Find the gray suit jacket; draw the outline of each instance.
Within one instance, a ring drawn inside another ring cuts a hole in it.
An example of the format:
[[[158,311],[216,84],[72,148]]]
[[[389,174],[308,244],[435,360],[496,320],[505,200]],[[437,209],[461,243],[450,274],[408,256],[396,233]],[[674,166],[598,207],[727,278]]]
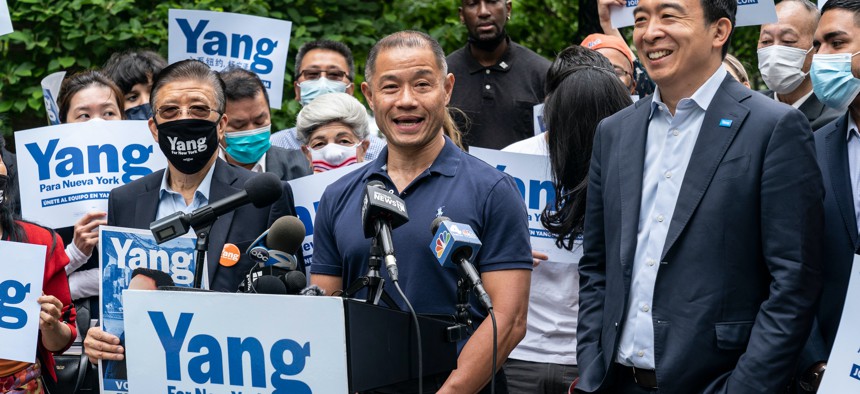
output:
[[[707,111],[686,172],[663,249],[652,302],[656,371],[660,393],[776,393],[786,384],[812,323],[813,307],[820,290],[819,251],[822,231],[822,179],[815,158],[812,134],[803,113],[752,92],[727,75]],[[597,128],[589,176],[584,234],[584,256],[580,262],[580,307],[577,334],[577,358],[581,376],[576,390],[595,393],[611,388],[620,333],[625,327],[639,223],[646,141],[652,97],[648,97],[604,120]]]
[[[843,114],[836,110],[826,106],[818,100],[816,95],[813,94],[798,108],[806,117],[810,124],[811,129],[815,131],[831,122]],[[769,90],[761,92],[770,98],[774,98],[774,92]]]
[[[302,151],[298,150],[290,150],[275,146],[271,146],[266,155],[266,171],[275,174],[283,181],[287,181],[312,174],[311,167]]]

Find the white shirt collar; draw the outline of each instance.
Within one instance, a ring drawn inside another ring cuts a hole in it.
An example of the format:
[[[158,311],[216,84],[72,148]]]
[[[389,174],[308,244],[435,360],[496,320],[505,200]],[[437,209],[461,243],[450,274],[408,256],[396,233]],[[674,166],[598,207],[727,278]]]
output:
[[[215,167],[217,164],[217,162],[211,166],[206,175],[198,186],[195,194],[200,193],[205,199],[208,203],[210,192],[212,179]],[[161,196],[165,193],[179,193],[171,189],[168,181],[169,169],[170,168],[166,168],[161,182],[160,191],[159,195]]]
[[[847,114],[848,122],[847,129],[846,140],[850,140],[852,136],[852,135],[857,138],[860,138],[860,131],[858,131],[858,127],[856,123],[850,113]]]
[[[809,90],[811,91],[809,92],[790,105],[798,110],[802,104],[803,105],[814,93],[814,91],[813,90]],[[783,102],[778,98],[778,96],[775,91],[774,94],[774,100],[781,103]],[[784,103],[787,104],[789,103]]]
[[[266,166],[265,161],[266,163],[267,152],[264,153],[255,165],[252,167],[251,171],[258,173],[262,173],[266,172]],[[219,156],[222,160],[227,161],[225,150],[219,146]]]
[[[689,99],[696,103],[702,110],[706,111],[723,81],[728,73],[721,65],[705,83],[698,88]],[[652,102],[651,111],[649,118],[653,115],[654,111],[659,108],[665,108],[665,104],[661,100],[660,89],[658,85],[654,93]],[[683,99],[679,101],[679,105]]]

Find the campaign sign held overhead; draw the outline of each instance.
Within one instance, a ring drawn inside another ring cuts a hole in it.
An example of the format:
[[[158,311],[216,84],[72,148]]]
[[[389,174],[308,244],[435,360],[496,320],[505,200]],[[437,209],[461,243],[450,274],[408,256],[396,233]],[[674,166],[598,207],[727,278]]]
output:
[[[0,266],[0,360],[11,360],[31,363],[35,361],[41,308],[37,301],[42,294],[43,281],[46,253],[46,246],[18,242],[0,241],[0,255],[7,257]]]
[[[146,121],[106,121],[100,122],[69,123],[15,132],[19,177],[20,181],[20,193],[23,218],[53,228],[71,227],[84,213],[94,210],[106,211],[109,193],[113,188],[126,184],[167,166],[167,162],[152,136]]]
[[[42,79],[41,84],[45,106],[49,123],[51,125],[55,125],[60,124],[59,108],[58,105],[57,100],[62,82],[66,74],[65,70],[51,74]]]
[[[284,76],[292,23],[288,21],[224,12],[170,9],[169,14],[168,35],[169,33],[168,58],[170,63],[188,59],[196,59],[205,63],[215,70],[220,71],[230,67],[239,67],[257,73],[267,90],[272,108],[280,109],[283,96]]]
[[[123,294],[125,309],[125,335],[130,393],[232,393],[275,394],[348,393],[345,320],[343,300],[337,297],[312,297],[277,295],[126,290]]]
[[[735,27],[757,25],[771,23],[775,23],[777,19],[774,0],[737,0],[737,10]],[[630,26],[634,24],[633,10],[639,5],[639,0],[626,0],[624,7],[611,7],[610,12],[611,23],[614,28],[618,28]]]
[[[5,0],[0,0],[0,36],[13,32],[13,28],[10,15],[8,8],[7,1]]]

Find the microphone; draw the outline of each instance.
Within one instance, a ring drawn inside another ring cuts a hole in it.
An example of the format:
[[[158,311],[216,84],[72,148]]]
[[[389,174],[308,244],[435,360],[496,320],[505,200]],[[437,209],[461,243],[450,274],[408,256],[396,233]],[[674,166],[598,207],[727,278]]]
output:
[[[363,199],[361,214],[364,233],[365,238],[377,237],[383,250],[384,261],[389,275],[393,281],[398,281],[398,273],[391,234],[391,230],[409,221],[404,201],[393,194],[386,191],[385,186],[382,182],[374,180],[367,183]]]
[[[250,245],[246,252],[255,263],[260,267],[274,266],[294,271],[298,265],[295,255],[305,238],[305,228],[301,220],[293,216],[283,216],[278,219]]]
[[[253,288],[257,294],[271,294],[280,295],[287,294],[287,286],[278,278],[271,275],[266,275],[260,277],[253,281]]]
[[[285,287],[286,294],[299,295],[307,285],[307,279],[305,275],[301,272],[297,271],[290,271],[285,274],[278,276],[282,281],[284,283]]]
[[[311,285],[302,290],[299,294],[303,296],[325,296],[326,294],[325,290],[316,285]]]
[[[203,228],[212,224],[217,218],[242,206],[250,203],[259,208],[267,207],[281,198],[283,191],[280,180],[276,175],[269,173],[262,173],[251,178],[244,184],[244,190],[195,210],[189,214],[178,212],[155,221],[149,225],[158,245],[188,233],[189,228]]]
[[[481,243],[470,226],[466,224],[452,222],[449,218],[443,216],[435,218],[431,225],[431,232],[434,236],[429,246],[433,254],[442,266],[448,268],[458,268],[461,274],[468,280],[483,306],[489,310],[493,308],[492,302],[484,287],[478,272],[470,260],[474,256],[476,256],[481,247]]]

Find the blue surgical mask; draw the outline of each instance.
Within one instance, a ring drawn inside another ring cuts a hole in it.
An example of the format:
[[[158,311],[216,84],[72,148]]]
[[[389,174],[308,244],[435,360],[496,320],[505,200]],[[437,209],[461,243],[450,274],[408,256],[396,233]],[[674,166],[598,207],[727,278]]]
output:
[[[306,106],[316,98],[323,94],[332,93],[344,93],[348,86],[345,82],[333,81],[326,78],[319,78],[314,80],[307,80],[299,84],[300,92],[300,102],[302,106]]]
[[[125,112],[127,120],[147,120],[153,116],[151,105],[148,103],[146,103],[141,105],[127,109]]]
[[[854,77],[851,67],[852,63],[852,58],[860,52],[852,54],[847,53],[835,54],[814,54],[810,74],[815,95],[826,106],[842,111],[846,110],[860,92],[860,79]]]
[[[231,158],[240,163],[247,164],[257,163],[264,153],[268,151],[271,146],[270,139],[269,140],[271,124],[257,129],[244,131],[229,132],[225,133],[226,152]]]

